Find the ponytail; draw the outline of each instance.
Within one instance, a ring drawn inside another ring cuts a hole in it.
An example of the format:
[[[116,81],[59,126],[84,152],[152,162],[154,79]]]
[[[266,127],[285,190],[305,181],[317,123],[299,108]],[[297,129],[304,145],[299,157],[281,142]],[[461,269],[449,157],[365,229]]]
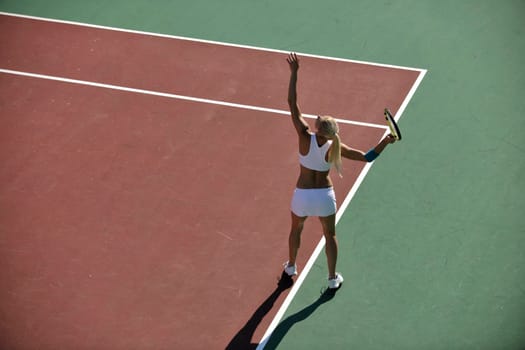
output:
[[[333,117],[327,116],[319,116],[318,119],[319,124],[317,129],[323,133],[327,137],[332,140],[332,143],[329,155],[328,156],[328,161],[333,164],[337,171],[340,177],[342,177],[342,171],[341,148],[341,142],[339,134],[339,128],[336,121]]]
[[[339,133],[335,133],[332,139],[333,140],[330,153],[329,156],[329,162],[334,164],[335,167],[340,177],[343,177],[342,172],[341,148],[341,143]]]

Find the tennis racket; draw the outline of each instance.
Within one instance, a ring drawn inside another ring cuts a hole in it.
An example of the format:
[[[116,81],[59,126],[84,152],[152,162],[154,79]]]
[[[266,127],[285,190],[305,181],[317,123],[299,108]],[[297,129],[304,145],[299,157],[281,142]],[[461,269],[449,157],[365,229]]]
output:
[[[395,139],[398,141],[402,139],[401,133],[397,124],[393,117],[388,108],[385,108],[384,111],[385,118],[387,121],[391,132]]]

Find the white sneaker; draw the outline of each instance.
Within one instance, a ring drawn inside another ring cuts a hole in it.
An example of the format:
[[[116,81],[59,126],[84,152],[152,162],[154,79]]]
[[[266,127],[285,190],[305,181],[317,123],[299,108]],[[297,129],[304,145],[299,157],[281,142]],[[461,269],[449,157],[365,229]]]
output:
[[[298,275],[297,274],[297,267],[295,264],[291,266],[289,266],[288,261],[283,264],[284,268],[284,272],[285,271],[287,275],[292,276]]]
[[[329,279],[329,289],[339,289],[344,280],[341,274],[337,273],[336,272],[336,277],[332,279]]]

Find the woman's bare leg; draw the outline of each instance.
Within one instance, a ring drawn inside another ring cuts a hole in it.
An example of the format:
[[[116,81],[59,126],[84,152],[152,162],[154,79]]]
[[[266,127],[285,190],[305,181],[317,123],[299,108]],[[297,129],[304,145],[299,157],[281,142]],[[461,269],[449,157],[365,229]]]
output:
[[[291,229],[289,237],[289,256],[288,265],[291,266],[295,265],[298,251],[301,241],[301,234],[304,226],[304,222],[308,217],[300,217],[295,215],[292,211],[291,215],[292,219]]]
[[[335,226],[335,214],[327,217],[319,217],[323,228],[323,232],[326,242],[325,246],[325,250],[327,258],[328,269],[329,275],[329,279],[332,279],[336,277],[336,267],[338,252],[338,243],[336,235]]]

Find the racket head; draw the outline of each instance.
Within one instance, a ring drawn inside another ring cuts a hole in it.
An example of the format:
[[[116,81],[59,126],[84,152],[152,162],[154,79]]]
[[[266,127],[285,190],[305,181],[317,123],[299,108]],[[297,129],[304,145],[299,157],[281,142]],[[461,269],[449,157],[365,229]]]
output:
[[[389,126],[391,132],[394,137],[398,141],[402,139],[401,133],[397,124],[394,118],[388,108],[385,108],[384,111],[385,119],[386,119]]]

